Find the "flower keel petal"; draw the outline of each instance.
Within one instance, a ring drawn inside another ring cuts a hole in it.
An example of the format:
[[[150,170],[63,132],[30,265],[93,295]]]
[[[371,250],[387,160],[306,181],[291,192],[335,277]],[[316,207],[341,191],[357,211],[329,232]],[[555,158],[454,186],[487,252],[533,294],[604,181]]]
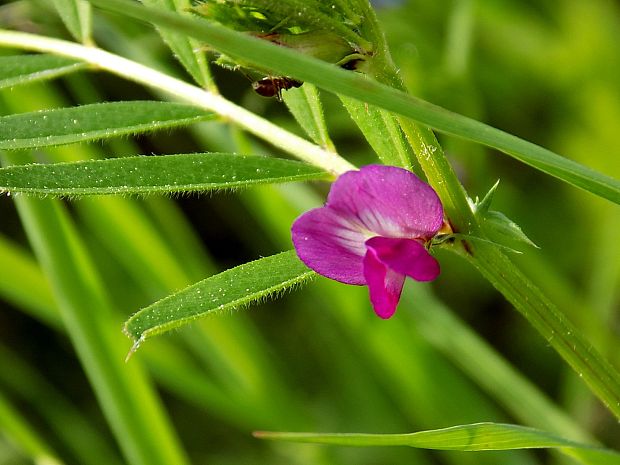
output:
[[[417,241],[410,239],[392,238],[377,236],[366,241],[366,246],[369,250],[373,250],[378,259],[386,266],[397,273],[408,276],[417,281],[430,281],[435,279],[440,273],[440,268],[439,264],[435,258],[431,256],[424,246]]]
[[[404,275],[400,274],[389,268],[380,260],[374,249],[368,248],[367,252],[363,260],[363,270],[365,279],[369,289],[370,299],[375,312],[380,318],[387,319],[391,317],[396,310],[400,297],[405,279]]]

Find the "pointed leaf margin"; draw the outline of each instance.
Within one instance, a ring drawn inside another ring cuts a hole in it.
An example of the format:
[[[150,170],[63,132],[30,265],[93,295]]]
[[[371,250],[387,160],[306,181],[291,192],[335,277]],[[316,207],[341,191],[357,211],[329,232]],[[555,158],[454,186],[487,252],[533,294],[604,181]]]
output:
[[[40,55],[17,55],[0,57],[0,89],[8,88],[43,80],[53,79],[88,67],[85,63],[58,56],[42,54]]]
[[[0,117],[0,149],[11,150],[46,147],[79,142],[85,142],[108,138],[188,125],[196,122],[215,118],[214,114],[193,106],[184,104],[154,101],[123,101],[94,104],[17,114]]]
[[[135,342],[130,355],[134,352],[144,340],[182,326],[207,315],[236,309],[267,298],[273,295],[301,284],[312,278],[316,274],[307,268],[297,257],[296,252],[292,250],[256,260],[233,268],[208,278],[163,299],[139,311],[129,318],[124,326],[124,332]]]
[[[86,195],[111,195],[192,192],[202,192],[225,189],[233,189],[255,185],[315,180],[328,180],[332,175],[316,167],[297,161],[275,158],[218,153],[187,154],[115,158],[64,163],[17,165],[0,168],[0,193],[19,193],[35,195],[76,197]]]

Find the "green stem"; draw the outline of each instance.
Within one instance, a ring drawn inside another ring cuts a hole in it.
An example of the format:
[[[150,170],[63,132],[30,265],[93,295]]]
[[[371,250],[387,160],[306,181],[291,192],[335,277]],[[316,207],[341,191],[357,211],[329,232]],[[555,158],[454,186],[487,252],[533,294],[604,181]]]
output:
[[[516,266],[513,262],[494,246],[480,243],[475,245],[462,241],[452,246],[452,250],[466,257],[515,307],[577,373],[616,417],[620,418],[620,374],[585,340],[568,320]],[[441,198],[446,214],[455,230],[461,233],[485,237],[481,229],[468,200],[467,195],[431,130],[426,127],[420,126],[405,117],[401,117],[401,125],[429,182]],[[392,75],[390,82],[399,82],[395,66],[387,69],[391,62],[387,48],[380,64],[384,73]],[[377,42],[384,43],[383,35],[379,33],[376,17],[371,10],[366,12],[377,36]],[[403,88],[401,83],[394,87]]]
[[[89,0],[92,4],[124,15],[151,22],[160,26],[180,30],[207,43],[215,49],[237,60],[275,71],[281,74],[312,83],[321,88],[343,95],[349,96],[409,118],[440,131],[495,148],[523,162],[573,185],[620,204],[620,182],[536,145],[475,120],[452,112],[407,94],[395,88],[380,83],[304,54],[242,33],[215,26],[206,21],[143,7],[129,0]],[[393,81],[399,78],[386,67],[383,73],[380,66],[374,66],[373,75],[385,76]],[[372,21],[368,21],[361,29],[372,29]],[[385,56],[387,61],[388,54],[376,52],[377,57]],[[380,38],[372,43],[380,44],[384,40]]]
[[[130,60],[94,47],[88,47],[71,42],[25,33],[0,30],[0,45],[55,54],[73,58],[93,65],[98,68],[143,85],[163,91],[182,100],[214,112],[259,137],[302,160],[320,167],[336,175],[356,168],[343,158],[281,128],[218,95],[202,89]]]
[[[418,125],[406,118],[400,117],[401,126],[417,157],[418,161],[430,184],[435,189],[442,201],[446,215],[455,231],[470,235],[479,233],[479,226],[467,198],[466,193],[448,161],[432,130],[424,126]]]
[[[515,307],[587,384],[596,395],[616,417],[620,419],[620,373],[602,357],[572,324],[516,266],[501,252],[492,246],[484,244],[476,244],[476,248],[466,257]]]

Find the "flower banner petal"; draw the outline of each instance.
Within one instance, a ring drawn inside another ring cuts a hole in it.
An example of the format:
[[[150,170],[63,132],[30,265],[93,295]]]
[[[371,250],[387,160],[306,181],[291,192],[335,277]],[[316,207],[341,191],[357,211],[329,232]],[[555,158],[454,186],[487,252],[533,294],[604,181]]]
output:
[[[331,188],[326,206],[340,212],[344,216],[358,223],[361,227],[378,235],[389,237],[422,238],[427,239],[433,237],[441,227],[443,222],[443,209],[440,201],[433,189],[408,170],[396,167],[380,165],[368,165],[359,170],[345,173],[339,177]]]

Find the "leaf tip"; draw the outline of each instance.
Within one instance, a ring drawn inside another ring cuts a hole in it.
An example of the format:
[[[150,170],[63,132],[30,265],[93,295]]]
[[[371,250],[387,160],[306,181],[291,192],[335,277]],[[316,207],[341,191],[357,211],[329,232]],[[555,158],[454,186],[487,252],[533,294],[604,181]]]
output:
[[[488,212],[494,196],[500,182],[499,178],[495,183],[489,190],[481,201],[478,201],[478,198],[476,196],[476,213],[484,215],[487,211]]]
[[[126,325],[123,329],[123,333],[125,334],[133,340],[133,344],[128,353],[125,359],[126,364],[127,363],[143,342],[145,340],[144,335],[138,338],[135,338],[133,334],[131,334]]]

